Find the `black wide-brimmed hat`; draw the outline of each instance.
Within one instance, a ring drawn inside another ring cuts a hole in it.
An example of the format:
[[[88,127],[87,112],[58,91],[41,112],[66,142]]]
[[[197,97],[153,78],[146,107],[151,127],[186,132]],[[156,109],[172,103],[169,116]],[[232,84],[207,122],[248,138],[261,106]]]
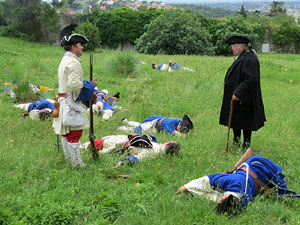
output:
[[[64,36],[61,41],[61,45],[62,47],[68,45],[73,45],[78,43],[85,44],[89,41],[86,37],[80,34],[72,34],[68,36]]]
[[[233,35],[229,37],[225,40],[225,43],[232,45],[233,44],[247,44],[251,41],[250,40],[248,37],[240,35]]]
[[[186,115],[184,115],[181,123],[181,127],[180,132],[182,133],[186,133],[190,131],[190,130],[194,128],[193,125],[193,124],[190,118]]]

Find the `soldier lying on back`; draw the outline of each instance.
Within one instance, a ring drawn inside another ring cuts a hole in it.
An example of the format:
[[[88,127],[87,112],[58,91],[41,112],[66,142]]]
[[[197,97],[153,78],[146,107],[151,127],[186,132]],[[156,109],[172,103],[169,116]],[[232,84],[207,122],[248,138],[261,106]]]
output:
[[[130,165],[137,163],[146,159],[153,158],[160,155],[171,155],[178,154],[180,148],[180,144],[176,142],[172,141],[164,143],[165,144],[157,143],[156,137],[151,135],[143,135],[141,136],[137,134],[131,135],[109,135],[104,137],[99,140],[95,140],[95,145],[100,154],[103,154],[113,152],[120,152],[129,155],[121,160],[119,160],[114,168],[118,168],[126,162]],[[88,142],[80,146],[83,148],[89,148],[91,144]]]

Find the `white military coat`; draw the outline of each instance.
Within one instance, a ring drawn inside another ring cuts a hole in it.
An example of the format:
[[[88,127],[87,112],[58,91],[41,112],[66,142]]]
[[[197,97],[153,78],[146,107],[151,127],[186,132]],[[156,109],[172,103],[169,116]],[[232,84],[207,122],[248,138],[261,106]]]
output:
[[[80,59],[76,55],[71,52],[67,51],[61,61],[58,70],[58,93],[73,93],[73,99],[76,100],[80,93],[80,91],[83,86],[83,73]],[[53,127],[56,134],[64,135],[69,133],[71,129],[72,130],[81,130],[89,128],[89,123],[87,115],[83,113],[84,119],[84,125],[76,127],[62,126],[62,119],[63,109],[67,101],[67,97],[59,97],[59,118],[54,118],[53,123]],[[80,104],[85,107],[82,102],[75,102]]]

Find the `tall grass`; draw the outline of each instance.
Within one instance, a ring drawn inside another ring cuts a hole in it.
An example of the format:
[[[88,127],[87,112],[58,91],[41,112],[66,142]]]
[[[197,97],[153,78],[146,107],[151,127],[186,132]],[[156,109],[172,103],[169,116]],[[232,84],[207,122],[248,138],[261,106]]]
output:
[[[135,69],[136,64],[134,59],[133,58],[131,53],[129,52],[118,52],[116,51],[112,56],[105,60],[104,67],[105,72],[116,75],[134,75]]]
[[[182,147],[178,156],[167,156],[143,162],[133,167],[124,166],[117,170],[110,169],[122,156],[116,154],[100,155],[99,161],[93,161],[90,151],[82,151],[82,159],[89,167],[80,169],[73,169],[64,160],[62,152],[57,153],[56,136],[53,132],[51,121],[34,121],[20,117],[18,109],[14,108],[10,98],[2,93],[0,97],[1,142],[0,149],[0,223],[7,224],[175,224],[299,224],[300,218],[298,211],[300,204],[299,200],[275,198],[259,195],[240,216],[232,218],[215,215],[215,204],[206,200],[189,196],[176,197],[175,192],[177,188],[193,179],[209,174],[223,171],[233,166],[243,153],[230,147],[230,155],[224,155],[227,129],[218,123],[223,91],[224,74],[233,61],[233,57],[143,55],[131,52],[131,57],[138,61],[144,61],[146,65],[136,65],[135,75],[115,75],[105,70],[106,59],[114,57],[116,53],[112,51],[97,51],[94,55],[94,76],[98,78],[98,89],[108,89],[111,94],[120,91],[121,97],[118,104],[124,107],[124,111],[118,111],[111,121],[103,121],[98,117],[94,118],[96,139],[111,134],[123,134],[113,128],[119,125],[121,118],[126,117],[131,120],[141,121],[150,115],[162,115],[168,117],[182,118],[183,114],[189,115],[194,122],[195,130],[183,138],[160,134],[156,135],[160,143],[172,140],[180,142]],[[299,152],[300,136],[300,104],[299,100],[300,80],[299,55],[260,54],[262,92],[267,119],[265,127],[253,133],[252,146],[253,151],[272,160],[282,166],[290,189],[300,192],[300,185],[298,181],[300,174]],[[57,68],[64,52],[61,48],[30,43],[0,37],[0,46],[2,50],[0,54],[0,80],[10,82],[27,76],[33,83],[57,89]],[[163,63],[171,60],[198,71],[192,72],[176,71],[172,73],[158,71],[151,68],[151,63]],[[89,78],[89,53],[83,53],[82,62],[85,79]],[[107,179],[107,174],[129,174],[129,179]],[[88,131],[82,137],[82,142],[88,141]],[[54,90],[49,95],[55,96]]]

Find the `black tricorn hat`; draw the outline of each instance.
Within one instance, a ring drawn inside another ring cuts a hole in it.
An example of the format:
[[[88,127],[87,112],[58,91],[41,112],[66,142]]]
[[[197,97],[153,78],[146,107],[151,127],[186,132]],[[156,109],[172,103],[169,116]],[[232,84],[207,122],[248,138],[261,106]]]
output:
[[[233,35],[229,37],[225,40],[225,43],[232,45],[233,44],[247,44],[251,41],[250,40],[248,37],[240,35]]]
[[[147,136],[148,135],[143,135],[141,136],[137,136],[131,139],[129,143],[130,143],[130,147],[131,146],[142,148],[152,148],[152,144],[151,142]]]
[[[68,36],[64,36],[61,41],[61,45],[62,47],[68,45],[73,45],[78,43],[85,44],[89,41],[86,37],[80,34],[72,34]]]
[[[186,115],[184,115],[181,123],[181,127],[180,132],[183,133],[188,133],[189,131],[190,130],[194,128],[193,125],[193,124],[190,118]]]
[[[228,197],[223,200],[219,203],[218,204],[216,208],[217,214],[222,214],[226,213],[230,215],[232,215],[237,214],[240,210],[239,203],[234,199],[233,195],[229,195]]]
[[[120,92],[118,92],[112,97],[116,97],[118,100],[120,97]]]

